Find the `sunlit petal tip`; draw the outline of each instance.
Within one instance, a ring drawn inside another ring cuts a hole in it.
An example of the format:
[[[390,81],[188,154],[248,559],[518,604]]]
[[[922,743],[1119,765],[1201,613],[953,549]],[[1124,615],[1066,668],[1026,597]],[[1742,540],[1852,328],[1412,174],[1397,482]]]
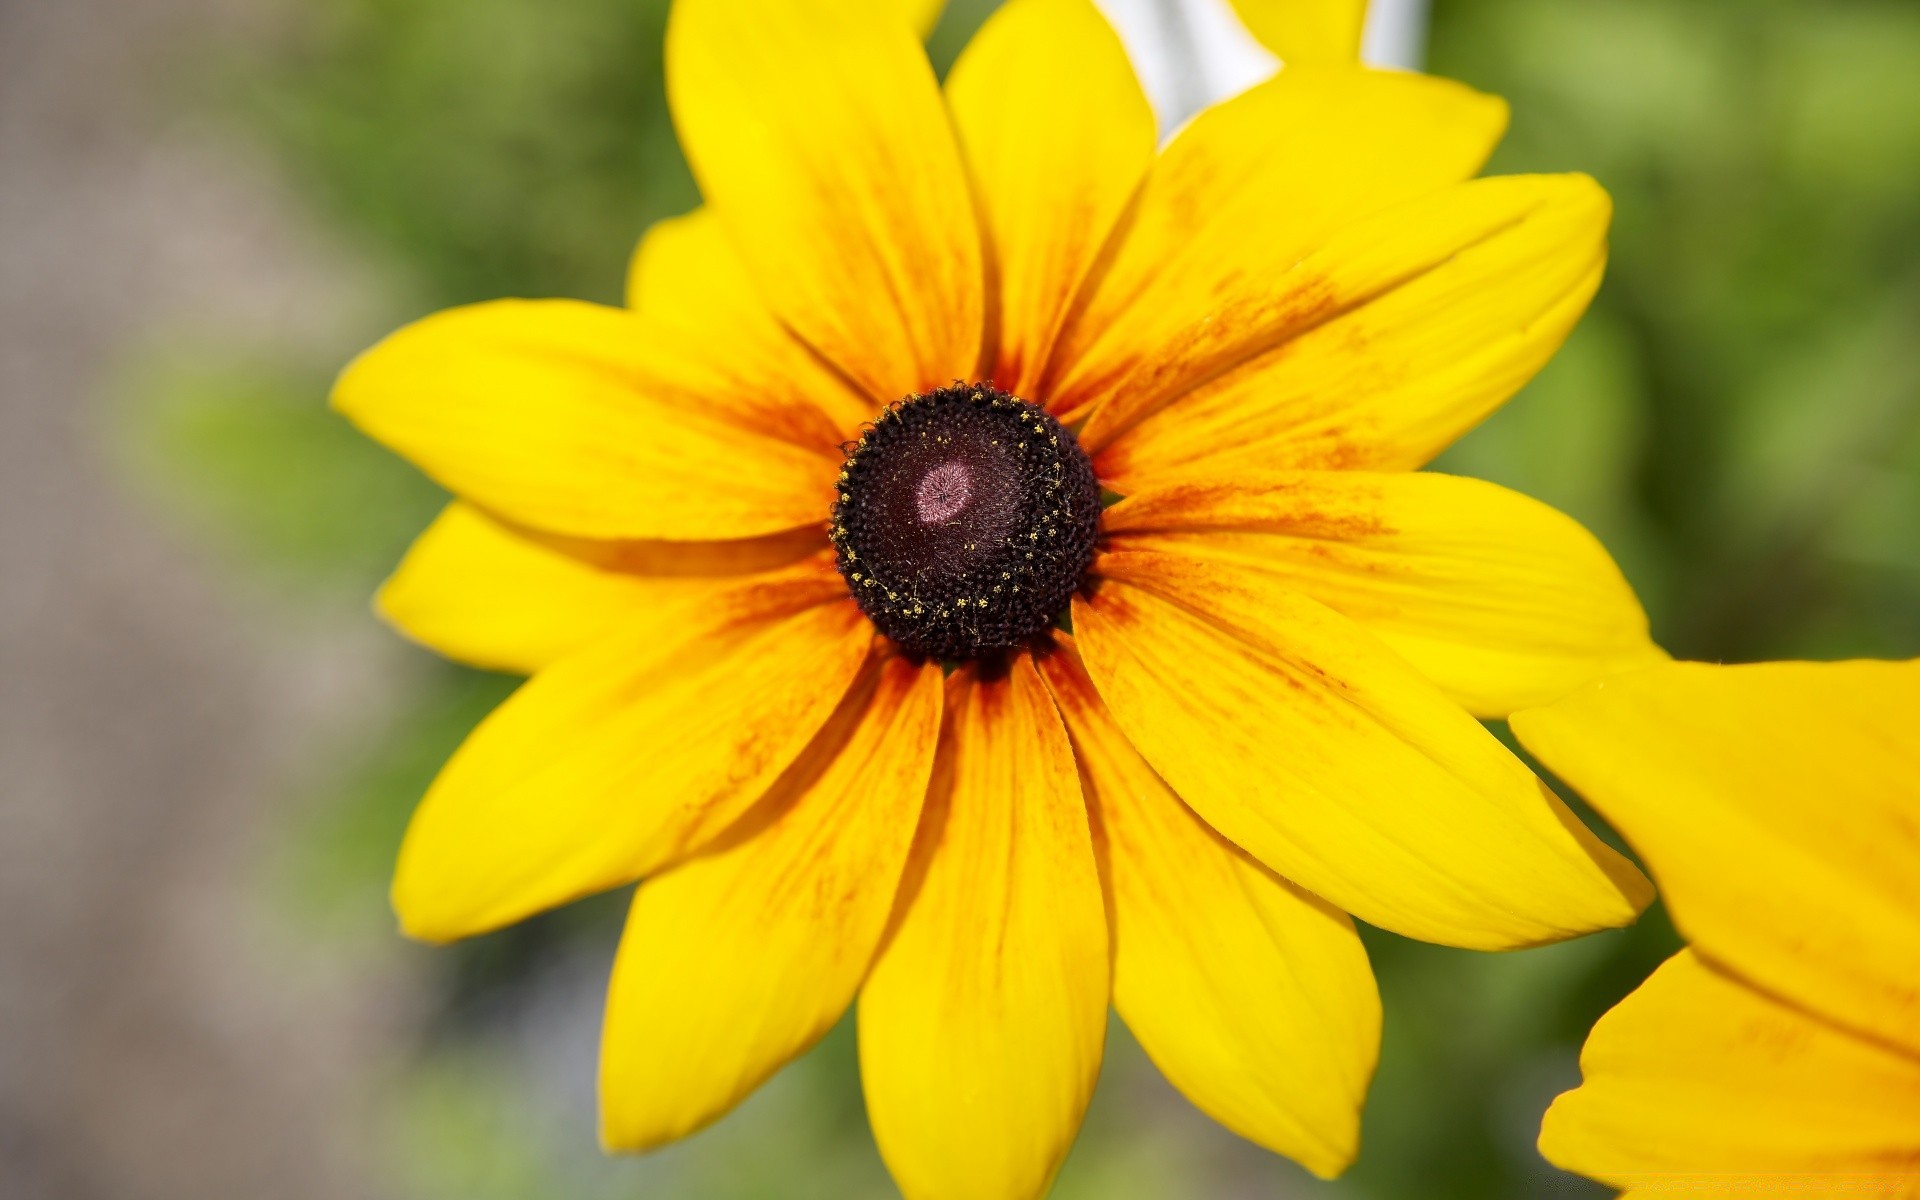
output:
[[[417,875],[396,873],[389,887],[389,904],[395,916],[397,929],[404,938],[428,945],[447,945],[472,935],[473,931],[457,920],[450,920],[433,905],[430,897],[421,896]]]

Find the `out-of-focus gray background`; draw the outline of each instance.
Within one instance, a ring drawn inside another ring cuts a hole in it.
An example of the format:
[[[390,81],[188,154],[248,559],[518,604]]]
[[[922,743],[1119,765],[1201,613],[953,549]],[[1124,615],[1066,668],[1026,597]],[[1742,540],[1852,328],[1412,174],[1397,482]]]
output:
[[[848,1197],[892,1194],[866,1135],[844,1029],[716,1129],[646,1161],[604,1161],[593,1146],[591,1079],[599,1005],[622,899],[610,896],[454,950],[402,944],[385,909],[385,876],[408,808],[439,759],[512,682],[435,663],[371,622],[366,595],[439,501],[431,488],[324,412],[329,374],[392,325],[440,305],[507,294],[615,297],[628,248],[648,222],[694,202],[658,93],[662,0],[0,0],[0,1196],[22,1200],[217,1200],[228,1197]],[[1905,0],[1436,0],[1430,66],[1512,99],[1516,125],[1495,170],[1592,170],[1618,199],[1614,271],[1593,314],[1541,380],[1441,465],[1520,486],[1586,519],[1620,556],[1676,653],[1706,658],[1920,654],[1920,9]],[[1594,1194],[1539,1164],[1530,1139],[1546,1098],[1572,1081],[1580,1033],[1673,944],[1658,912],[1639,929],[1521,955],[1480,956],[1370,938],[1387,1003],[1387,1043],[1358,1166],[1329,1187],[1213,1128],[1162,1084],[1116,1026],[1100,1094],[1060,1197],[1517,1197]],[[992,2],[958,0],[931,44],[944,66]]]

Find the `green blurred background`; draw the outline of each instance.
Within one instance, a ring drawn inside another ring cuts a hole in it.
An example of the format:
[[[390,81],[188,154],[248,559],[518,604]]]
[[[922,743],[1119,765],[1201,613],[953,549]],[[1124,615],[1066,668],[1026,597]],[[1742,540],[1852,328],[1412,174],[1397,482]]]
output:
[[[408,812],[438,763],[514,681],[446,665],[371,628],[366,597],[443,497],[324,409],[327,382],[346,357],[394,325],[438,307],[509,294],[618,299],[627,252],[647,223],[695,203],[660,94],[664,0],[80,1],[57,17],[17,0],[0,8],[0,195],[7,284],[9,525],[48,586],[9,603],[10,715],[31,718],[7,745],[27,834],[57,832],[1,899],[59,922],[59,946],[0,930],[13,987],[1,989],[0,1173],[33,1197],[239,1196],[852,1198],[894,1195],[866,1132],[847,1027],[714,1129],[645,1160],[604,1160],[594,1146],[592,1077],[600,999],[625,895],[602,898],[450,950],[401,944],[384,903],[387,872]],[[1494,171],[1588,170],[1617,198],[1612,269],[1593,311],[1546,373],[1439,465],[1512,485],[1580,517],[1615,550],[1676,656],[1718,660],[1920,654],[1920,5],[1900,0],[1436,0],[1428,67],[1511,99],[1514,124]],[[1385,1048],[1355,1169],[1330,1186],[1216,1129],[1171,1092],[1115,1024],[1100,1090],[1057,1197],[1524,1198],[1603,1194],[1546,1168],[1531,1147],[1544,1104],[1574,1080],[1581,1033],[1677,943],[1658,909],[1635,929],[1541,950],[1490,957],[1368,936],[1386,1004]],[[956,0],[931,42],[943,69],[993,2]],[[91,518],[82,489],[110,497]]]

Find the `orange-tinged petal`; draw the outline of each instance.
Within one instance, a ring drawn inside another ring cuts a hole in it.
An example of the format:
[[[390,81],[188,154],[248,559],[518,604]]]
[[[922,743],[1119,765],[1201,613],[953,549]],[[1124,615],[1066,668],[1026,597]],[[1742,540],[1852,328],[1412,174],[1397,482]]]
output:
[[[1076,292],[1153,159],[1157,136],[1155,119],[1119,39],[1090,0],[1010,0],[987,23],[960,58],[947,82],[948,101],[973,177],[996,267],[998,290],[998,345],[991,372],[997,384],[1017,395],[1036,396],[1049,351]]]
[[[1142,392],[1093,415],[1084,438],[1110,486],[1123,493],[1172,471],[1294,467],[1409,469],[1423,464],[1508,399],[1550,359],[1586,308],[1604,269],[1611,200],[1590,178],[1577,176],[1497,177],[1454,186],[1344,229],[1267,288],[1277,314],[1255,352],[1220,358],[1215,377],[1181,397]]]
[[[940,731],[942,676],[937,664],[916,667],[894,657],[877,668],[757,808],[723,839],[724,845],[642,884],[630,914],[609,991],[601,1064],[602,1141],[612,1149],[641,1151],[675,1139],[716,1119],[828,1030],[852,1001],[886,928],[920,812]]]
[[[838,457],[829,445],[810,451],[765,433],[752,407],[729,406],[711,368],[625,310],[569,301],[507,300],[448,310],[405,327],[355,359],[336,385],[332,402],[365,432],[411,460],[448,489],[507,519],[545,530],[584,537],[713,540],[752,537],[825,521]]]
[[[738,403],[759,405],[775,428],[812,447],[834,447],[844,441],[891,396],[868,397],[779,322],[755,288],[745,266],[710,211],[705,209],[655,223],[640,241],[629,269],[627,304],[651,324],[669,329],[678,343],[695,351],[724,377],[724,392]],[[760,429],[768,422],[748,420]]]
[[[681,141],[706,198],[774,314],[874,396],[896,398],[972,376],[978,364],[983,329],[985,284],[979,233],[962,160],[933,71],[911,30],[829,0],[678,0],[667,33],[668,91]]]
[[[544,670],[483,721],[442,770],[416,812],[401,849],[394,885],[394,904],[408,933],[427,940],[450,940],[505,925],[535,912],[643,876],[702,846],[737,820],[793,761],[835,708],[869,652],[872,629],[849,600],[833,598],[839,581],[828,564],[811,563],[791,571],[751,578],[729,592],[649,606],[616,634]]]
[[[1542,943],[1631,922],[1653,894],[1633,866],[1596,839],[1521,763],[1468,714],[1355,623],[1269,580],[1177,554],[1115,553],[1096,560],[1095,571],[1104,576],[1092,598],[1074,601],[1074,627],[1090,674],[1118,724],[1149,763],[1214,828],[1282,875],[1373,924],[1423,940],[1484,950]]]
[[[986,1197],[1021,1200],[1042,1196],[1073,1141],[1099,1070],[1109,996],[1108,949],[1101,894],[1073,755],[1061,722],[1029,657],[1020,656],[1002,677],[983,681],[971,665],[951,676],[942,749],[893,931],[860,998],[860,1060],[869,1116],[882,1155],[907,1200]]]
[[[1236,11],[1253,36],[1291,67],[1306,64],[1350,65],[1358,62],[1366,20],[1367,0],[1232,0]]]
[[[1540,1152],[1558,1166],[1620,1186],[1646,1187],[1645,1195],[1845,1195],[1861,1199],[1913,1195],[1897,1182],[1920,1186],[1920,1059],[1855,1037],[1748,987],[1690,951],[1681,951],[1597,1023],[1581,1055],[1583,1084],[1555,1100],[1543,1123]]]
[[[1202,1110],[1242,1136],[1295,1159],[1325,1179],[1344,1171],[1358,1149],[1360,1113],[1379,1050],[1381,1004],[1364,950],[1347,915],[1270,873],[1220,837],[1173,794],[1116,727],[1070,647],[1042,659],[1041,669],[1068,727],[1093,817],[1096,851],[1103,860],[1112,929],[1114,1005],[1156,1065]]]
[[[663,578],[706,579],[750,574],[788,566],[828,548],[827,529],[822,525],[811,525],[750,539],[686,542],[628,539],[596,539],[574,538],[506,524],[510,530],[590,566],[609,571]]]
[[[409,637],[452,659],[491,669],[529,674],[594,641],[646,606],[675,601],[703,589],[715,595],[735,585],[726,578],[785,566],[826,547],[823,529],[803,529],[757,539],[726,542],[670,543],[569,539],[511,526],[456,500],[418,537],[375,601],[381,614]]]
[[[1699,1200],[1703,1197],[1744,1197],[1775,1195],[1800,1200],[1912,1200],[1920,1191],[1888,1192],[1888,1186],[1907,1183],[1907,1177],[1889,1176],[1884,1171],[1860,1172],[1822,1172],[1811,1175],[1796,1173],[1770,1173],[1756,1178],[1752,1173],[1713,1177],[1705,1180],[1683,1176],[1633,1187],[1619,1195],[1618,1200]]]
[[[597,567],[511,529],[466,504],[455,501],[417,539],[394,574],[383,584],[376,601],[380,613],[408,636],[450,658],[485,668],[529,674],[584,646],[631,617],[644,618],[644,609],[696,588],[717,589],[728,585],[715,581],[652,578]]]
[[[1256,572],[1360,622],[1470,711],[1489,718],[1556,698],[1592,679],[1660,660],[1638,600],[1603,546],[1578,523],[1545,505],[1483,481],[1428,473],[1258,471],[1191,477],[1138,491],[1105,512],[1102,529],[1114,550],[1160,550],[1204,558],[1234,572]]]
[[[1782,663],[1729,667],[1678,662],[1602,681],[1551,706],[1515,714],[1512,726],[1527,748],[1589,800],[1634,845],[1658,881],[1679,929],[1702,953],[1772,993],[1920,1057],[1920,715],[1920,660],[1910,662]]]
[[[1269,346],[1301,322],[1338,301],[1324,291],[1289,290],[1284,282],[1300,260],[1339,228],[1402,200],[1469,178],[1478,170],[1505,127],[1504,103],[1435,77],[1373,71],[1292,69],[1198,116],[1167,148],[1152,170],[1113,260],[1062,336],[1046,399],[1070,417],[1104,400],[1119,408],[1109,421],[1155,405]]]

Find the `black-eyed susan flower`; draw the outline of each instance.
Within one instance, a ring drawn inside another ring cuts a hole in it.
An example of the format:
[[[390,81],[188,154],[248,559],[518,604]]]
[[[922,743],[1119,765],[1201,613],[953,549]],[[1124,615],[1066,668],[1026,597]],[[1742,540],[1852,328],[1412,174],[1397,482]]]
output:
[[[1585,177],[1472,179],[1506,120],[1501,102],[1436,78],[1295,68],[1195,120],[1163,149],[1121,46],[1087,0],[1012,0],[987,24],[941,89],[911,32],[826,0],[679,0],[668,33],[669,99],[707,208],[650,231],[635,256],[629,308],[508,300],[439,314],[394,334],[345,372],[335,403],[458,495],[382,592],[383,611],[411,635],[453,657],[534,676],[460,748],[422,802],[402,849],[393,895],[406,930],[430,941],[471,935],[642,878],[611,981],[602,1060],[602,1138],[612,1149],[647,1149],[714,1121],[857,1003],[863,1084],[880,1151],[908,1197],[1022,1197],[1041,1193],[1069,1147],[1094,1084],[1110,1003],[1177,1087],[1230,1128],[1330,1176],[1350,1161],[1379,1036],[1379,999],[1349,915],[1431,942],[1490,949],[1550,941],[1633,920],[1650,890],[1477,722],[1654,656],[1639,605],[1602,548],[1569,519],[1501,488],[1415,469],[1512,394],[1554,352],[1602,273],[1608,199]]]
[[[1730,667],[1672,663],[1596,684],[1550,706],[1517,714],[1512,723],[1526,745],[1612,821],[1648,864],[1688,945],[1597,1024],[1581,1056],[1584,1083],[1556,1100],[1543,1123],[1540,1151],[1562,1167],[1623,1187],[1635,1198],[1785,1195],[1884,1200],[1920,1196],[1920,660],[1908,662],[1785,663]]]

